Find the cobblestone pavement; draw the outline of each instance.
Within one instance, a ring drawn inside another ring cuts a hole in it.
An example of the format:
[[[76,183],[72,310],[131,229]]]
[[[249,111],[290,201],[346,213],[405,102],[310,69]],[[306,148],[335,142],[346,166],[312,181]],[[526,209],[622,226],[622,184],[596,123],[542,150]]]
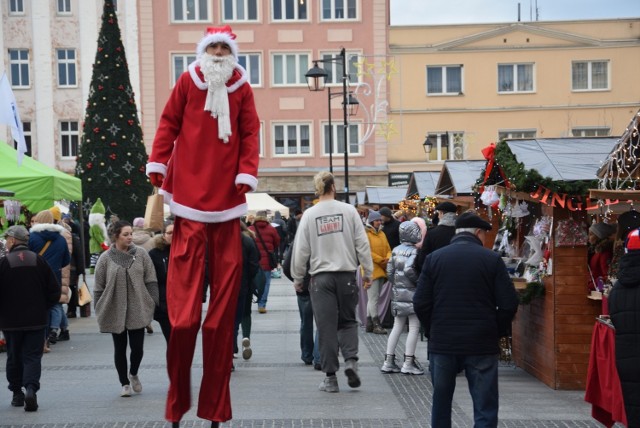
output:
[[[251,338],[253,353],[251,360],[234,359],[236,370],[232,375],[231,386],[234,419],[221,425],[225,427],[429,427],[432,390],[428,376],[383,375],[379,370],[385,352],[387,336],[360,333],[360,373],[363,384],[359,389],[348,389],[344,375],[339,371],[340,394],[327,394],[316,389],[324,375],[301,362],[299,348],[299,318],[295,296],[290,282],[285,279],[273,279],[266,314],[258,314],[254,307]],[[74,428],[141,427],[170,427],[163,418],[167,383],[164,359],[166,346],[158,325],[154,322],[156,333],[145,336],[145,353],[139,375],[144,387],[143,392],[127,399],[119,397],[120,387],[112,360],[113,345],[109,335],[98,333],[95,317],[70,319],[71,341],[54,344],[51,352],[43,357],[42,387],[38,395],[40,409],[32,414],[10,406],[11,394],[6,388],[0,389],[0,427]],[[602,427],[590,417],[590,406],[583,401],[584,391],[554,391],[520,369],[512,366],[500,366],[500,427],[534,428],[559,427]],[[473,427],[471,399],[467,391],[465,378],[460,376],[454,400],[452,423],[454,427]],[[192,370],[192,401],[196,401],[202,368],[199,342]],[[198,418],[193,407],[183,418],[181,427],[209,427],[209,422]],[[426,366],[426,342],[419,342],[416,356]],[[0,354],[0,372],[4,381],[6,354]],[[398,346],[397,355],[403,355],[404,334]]]

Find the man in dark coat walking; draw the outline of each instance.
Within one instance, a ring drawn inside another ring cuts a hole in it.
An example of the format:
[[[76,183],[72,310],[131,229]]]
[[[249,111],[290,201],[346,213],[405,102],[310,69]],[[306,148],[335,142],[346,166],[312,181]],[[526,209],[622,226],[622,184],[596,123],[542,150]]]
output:
[[[0,259],[0,326],[7,343],[6,377],[9,383],[9,388],[13,393],[12,406],[20,407],[24,406],[25,411],[36,411],[38,407],[36,392],[40,389],[41,363],[45,334],[45,329],[49,323],[49,309],[59,302],[61,287],[54,273],[44,258],[29,250],[27,244],[29,240],[29,233],[24,226],[11,226],[5,233],[8,251],[6,257]]]
[[[625,253],[620,259],[618,270],[618,279],[609,295],[608,302],[609,313],[615,329],[615,348],[616,366],[621,384],[625,410],[629,428],[640,428],[640,349],[638,345],[640,341],[640,228],[630,232],[625,242]]]
[[[498,422],[498,372],[499,338],[508,335],[518,304],[517,295],[504,263],[498,254],[482,246],[487,232],[492,226],[473,212],[465,212],[455,221],[456,233],[450,244],[428,255],[418,282],[413,301],[415,312],[423,325],[427,336],[433,394],[431,427],[451,427],[451,406],[458,373],[464,369],[473,403],[475,427],[496,427]]]
[[[396,246],[400,245],[399,229],[400,223],[393,215],[391,209],[387,207],[383,207],[379,209],[379,213],[382,217],[382,230],[386,237],[392,251]]]
[[[427,231],[426,237],[422,246],[419,251],[415,261],[414,268],[419,276],[420,274],[426,257],[431,253],[449,244],[455,233],[455,226],[457,206],[453,202],[446,201],[439,204],[435,207],[439,220],[438,225],[434,228]]]

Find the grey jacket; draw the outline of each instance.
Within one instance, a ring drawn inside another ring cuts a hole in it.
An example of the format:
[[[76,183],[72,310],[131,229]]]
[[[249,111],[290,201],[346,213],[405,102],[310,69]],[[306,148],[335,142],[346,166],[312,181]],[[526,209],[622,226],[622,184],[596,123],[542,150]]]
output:
[[[154,266],[147,252],[141,248],[132,244],[127,253],[117,250],[113,244],[109,249],[100,256],[95,269],[94,302],[99,327],[101,332],[108,333],[122,333],[125,329],[132,330],[144,328],[152,322],[155,307],[159,302],[158,286]]]
[[[401,244],[397,246],[392,250],[392,254],[387,266],[387,276],[393,287],[393,292],[391,306],[391,311],[393,316],[407,316],[414,313],[413,304],[413,297],[416,289],[416,285],[418,278],[418,274],[414,268],[414,262],[419,250],[414,245],[422,240],[420,228],[415,222],[406,221],[400,224],[399,233]]]

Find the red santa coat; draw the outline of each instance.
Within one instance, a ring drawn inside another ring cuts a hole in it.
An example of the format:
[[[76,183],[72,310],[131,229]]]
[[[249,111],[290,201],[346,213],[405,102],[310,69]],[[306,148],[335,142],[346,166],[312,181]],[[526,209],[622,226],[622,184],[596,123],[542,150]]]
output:
[[[255,191],[258,182],[257,178],[259,154],[259,120],[255,107],[252,89],[247,81],[247,72],[239,65],[227,83],[232,134],[227,143],[218,138],[218,123],[204,107],[207,94],[207,86],[197,61],[189,65],[189,71],[182,74],[178,80],[163,111],[146,169],[147,174],[155,172],[165,176],[160,193],[164,195],[174,215],[199,222],[218,223],[241,217],[247,210],[246,197],[237,192],[236,184],[247,184]]]

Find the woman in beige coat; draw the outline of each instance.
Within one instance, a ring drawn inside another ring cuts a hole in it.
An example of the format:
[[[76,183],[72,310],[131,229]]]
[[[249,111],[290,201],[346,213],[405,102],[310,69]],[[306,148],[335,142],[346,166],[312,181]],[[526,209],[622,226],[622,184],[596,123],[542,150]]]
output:
[[[95,270],[94,301],[98,324],[101,332],[112,334],[115,349],[114,358],[116,368],[122,388],[121,397],[129,397],[134,392],[138,393],[142,391],[142,386],[138,376],[138,370],[143,357],[144,329],[152,321],[155,307],[159,302],[158,286],[153,263],[145,250],[132,244],[132,225],[125,221],[116,221],[111,228],[113,245],[99,257]],[[130,367],[127,369],[127,345],[130,345]]]

